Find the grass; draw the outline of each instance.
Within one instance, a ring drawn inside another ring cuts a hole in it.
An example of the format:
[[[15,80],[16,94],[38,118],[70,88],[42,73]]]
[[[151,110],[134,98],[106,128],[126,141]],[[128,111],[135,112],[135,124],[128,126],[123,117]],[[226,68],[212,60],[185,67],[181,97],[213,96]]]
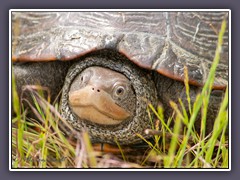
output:
[[[189,93],[188,76],[187,69],[185,69],[185,83],[188,106],[187,110],[183,104],[183,100],[179,99],[179,102],[169,102],[174,111],[175,116],[165,119],[163,115],[163,110],[160,106],[155,109],[150,103],[148,109],[149,115],[153,112],[158,120],[154,125],[151,115],[149,117],[152,124],[152,128],[145,131],[153,135],[153,141],[145,140],[139,133],[139,137],[146,142],[147,148],[140,152],[140,155],[136,155],[136,150],[129,153],[117,143],[119,150],[119,154],[106,153],[94,150],[87,132],[78,133],[70,127],[68,127],[77,140],[75,142],[72,137],[67,137],[61,132],[59,128],[62,124],[68,126],[64,119],[62,119],[58,111],[58,104],[51,105],[49,92],[44,88],[37,86],[27,86],[26,90],[32,95],[33,103],[25,100],[38,119],[37,121],[26,116],[27,112],[20,101],[16,91],[14,75],[12,78],[12,100],[13,109],[16,115],[12,119],[12,168],[107,168],[111,167],[132,168],[228,168],[229,160],[228,136],[226,134],[226,130],[228,126],[228,88],[227,88],[217,116],[214,125],[213,130],[210,134],[206,134],[206,129],[207,121],[206,117],[210,94],[213,85],[216,68],[219,62],[223,36],[227,24],[224,20],[220,32],[215,57],[207,80],[201,92],[192,105]],[[202,117],[200,135],[194,130],[194,123],[200,110]],[[43,91],[47,92],[47,98],[43,98]],[[174,121],[174,128],[170,127],[171,121]],[[186,112],[190,111],[190,117]],[[180,103],[180,108],[176,105]],[[183,129],[182,133],[179,129]]]

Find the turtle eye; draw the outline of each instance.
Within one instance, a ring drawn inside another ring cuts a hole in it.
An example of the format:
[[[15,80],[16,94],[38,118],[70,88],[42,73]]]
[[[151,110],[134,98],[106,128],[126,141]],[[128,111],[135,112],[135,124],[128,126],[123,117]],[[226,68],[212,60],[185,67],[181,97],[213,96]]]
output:
[[[113,95],[116,99],[120,99],[124,98],[127,92],[127,87],[123,85],[115,85],[113,91]]]
[[[80,77],[80,85],[82,85],[86,84],[89,80],[92,74],[93,73],[89,70],[84,72],[83,72]]]
[[[123,95],[125,91],[124,87],[121,86],[117,88],[115,93],[116,93],[117,96],[119,96]]]

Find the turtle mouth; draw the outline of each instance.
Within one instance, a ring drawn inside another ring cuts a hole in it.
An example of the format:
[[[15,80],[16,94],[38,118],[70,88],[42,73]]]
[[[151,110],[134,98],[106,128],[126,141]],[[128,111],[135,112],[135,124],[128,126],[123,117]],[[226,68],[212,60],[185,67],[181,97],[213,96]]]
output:
[[[110,95],[103,90],[98,89],[93,87],[94,86],[87,86],[83,88],[82,89],[71,92],[69,92],[69,103],[72,110],[80,119],[84,119],[98,124],[107,125],[114,125],[118,124],[127,119],[131,116],[131,114],[123,108],[116,104]]]

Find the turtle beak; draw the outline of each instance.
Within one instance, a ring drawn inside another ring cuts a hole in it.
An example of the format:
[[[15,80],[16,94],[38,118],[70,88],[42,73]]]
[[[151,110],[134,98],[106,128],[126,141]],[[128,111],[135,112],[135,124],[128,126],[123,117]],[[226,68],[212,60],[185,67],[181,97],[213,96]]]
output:
[[[115,102],[109,94],[105,91],[99,88],[92,86],[89,85],[85,87],[79,90],[71,92],[69,92],[69,103],[74,112],[82,119],[85,119],[96,123],[103,124],[118,124],[125,120],[132,115],[123,108],[116,104]]]

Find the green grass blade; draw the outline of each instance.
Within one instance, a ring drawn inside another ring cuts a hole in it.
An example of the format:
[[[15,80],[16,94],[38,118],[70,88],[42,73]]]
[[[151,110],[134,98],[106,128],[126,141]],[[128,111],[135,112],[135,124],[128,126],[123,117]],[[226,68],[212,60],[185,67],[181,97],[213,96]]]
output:
[[[211,162],[212,154],[213,156],[213,151],[215,146],[214,146],[220,134],[221,132],[222,134],[223,129],[227,128],[228,123],[227,120],[228,120],[227,117],[226,113],[228,105],[228,89],[227,87],[225,94],[224,99],[221,106],[217,117],[214,124],[213,130],[213,134],[208,143],[207,144],[209,145],[209,149],[207,151],[206,156],[206,160],[207,162]],[[224,118],[225,117],[227,118]]]
[[[220,57],[223,41],[223,36],[225,32],[226,28],[226,21],[225,19],[222,23],[221,28],[219,33],[217,46],[214,59],[206,82],[204,86],[201,94],[196,100],[194,104],[193,112],[191,117],[187,132],[186,137],[183,142],[183,145],[180,158],[178,165],[180,166],[182,162],[184,151],[185,151],[189,136],[190,136],[192,129],[193,126],[198,113],[202,105],[203,101],[203,99],[206,95],[206,93],[210,93],[211,90],[214,82],[215,75],[216,69],[219,63]],[[211,155],[211,154],[209,151],[208,156],[208,161]]]

